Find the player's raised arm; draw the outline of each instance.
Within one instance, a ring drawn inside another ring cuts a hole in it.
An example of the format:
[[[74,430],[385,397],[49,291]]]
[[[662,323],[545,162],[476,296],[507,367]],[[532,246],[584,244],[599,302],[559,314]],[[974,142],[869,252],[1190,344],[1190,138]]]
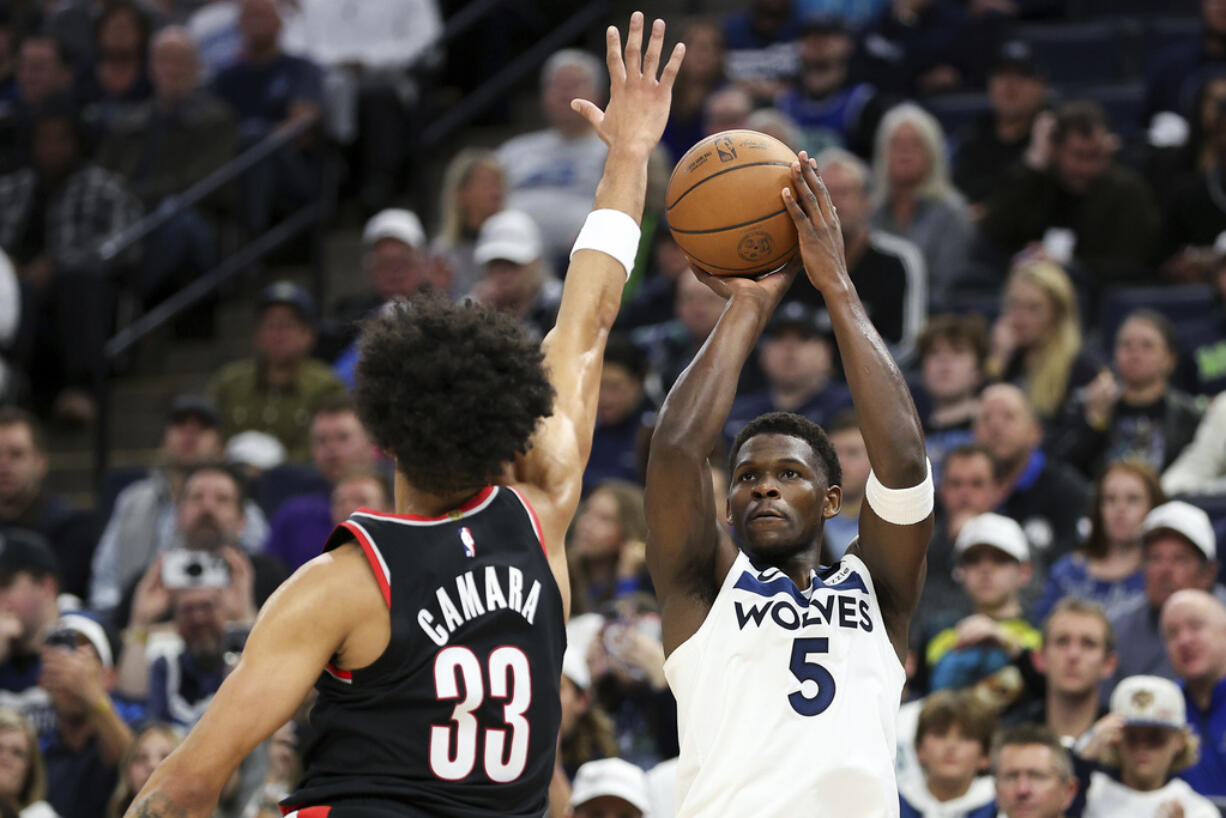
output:
[[[630,21],[623,57],[619,33],[614,26],[607,30],[607,62],[610,74],[610,101],[603,112],[590,101],[578,100],[571,104],[590,121],[610,150],[596,194],[594,210],[579,237],[567,274],[556,325],[544,340],[545,363],[556,393],[553,415],[542,424],[528,453],[516,464],[514,479],[528,493],[539,513],[555,576],[565,578],[564,533],[578,504],[582,473],[590,454],[604,350],[638,246],[639,228],[645,197],[648,158],[659,141],[668,118],[673,84],[685,51],[679,43],[661,71],[665,23],[655,20],[644,52],[644,16],[636,11]]]
[[[797,226],[803,263],[809,280],[822,294],[829,312],[872,469],[861,514],[858,553],[870,571],[892,641],[901,658],[905,655],[907,626],[922,587],[927,549],[932,529],[933,488],[920,421],[904,379],[882,338],[870,321],[847,272],[842,235],[834,206],[813,162],[803,151],[791,174],[798,196],[784,188],[783,199]]]

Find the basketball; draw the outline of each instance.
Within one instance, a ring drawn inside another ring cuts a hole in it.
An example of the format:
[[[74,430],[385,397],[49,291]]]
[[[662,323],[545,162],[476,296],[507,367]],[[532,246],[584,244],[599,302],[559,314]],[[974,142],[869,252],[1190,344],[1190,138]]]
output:
[[[797,155],[780,140],[752,130],[729,130],[709,136],[693,146],[678,162],[669,180],[666,197],[666,214],[673,237],[692,262],[715,275],[736,276],[754,275],[781,267],[797,250],[797,231],[779,193],[791,183],[790,167]]]

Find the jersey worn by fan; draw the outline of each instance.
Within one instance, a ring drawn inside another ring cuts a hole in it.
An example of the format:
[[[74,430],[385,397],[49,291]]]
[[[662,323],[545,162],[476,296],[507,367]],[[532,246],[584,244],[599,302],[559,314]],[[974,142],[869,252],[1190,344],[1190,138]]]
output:
[[[893,763],[896,755],[895,722],[905,675],[888,635],[869,572],[860,558],[850,553],[832,567],[811,573],[810,587],[802,591],[788,576],[773,566],[761,571],[740,551],[701,627],[669,656],[664,671],[677,700],[681,746],[676,818],[739,818],[815,814],[855,818],[883,818],[900,814]]]
[[[283,802],[283,812],[316,815],[309,807],[331,807],[331,818],[378,816],[481,818],[510,815],[537,818],[544,813],[561,715],[559,689],[565,633],[561,596],[545,556],[538,519],[522,495],[509,487],[488,487],[464,506],[440,518],[382,514],[363,509],[351,515],[329,538],[325,550],[355,539],[364,552],[390,611],[391,636],[385,652],[370,666],[348,672],[329,665],[316,684],[318,698],[310,717],[314,737],[304,753],[305,771],[300,788]]]

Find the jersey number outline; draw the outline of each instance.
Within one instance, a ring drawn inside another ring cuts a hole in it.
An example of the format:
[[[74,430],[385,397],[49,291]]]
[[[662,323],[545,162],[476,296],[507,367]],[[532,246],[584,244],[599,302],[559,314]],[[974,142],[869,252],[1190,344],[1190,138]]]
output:
[[[789,670],[800,682],[811,681],[816,684],[817,690],[814,696],[806,696],[800,689],[788,695],[789,705],[799,714],[806,717],[819,715],[829,707],[835,697],[836,685],[833,675],[822,665],[809,659],[810,654],[826,654],[829,650],[828,637],[816,637],[814,638],[798,638],[793,641]]]
[[[531,668],[527,656],[518,647],[502,646],[491,651],[487,661],[488,675],[483,677],[481,663],[469,647],[451,646],[438,652],[434,666],[435,693],[439,701],[457,700],[448,723],[431,725],[429,748],[430,768],[436,777],[449,781],[459,781],[471,774],[476,764],[479,738],[482,734],[474,711],[481,707],[487,694],[490,698],[506,700],[503,710],[504,727],[486,727],[483,733],[484,742],[483,763],[486,776],[495,783],[509,783],[519,779],[526,767],[530,742],[531,726],[525,715],[532,702]]]

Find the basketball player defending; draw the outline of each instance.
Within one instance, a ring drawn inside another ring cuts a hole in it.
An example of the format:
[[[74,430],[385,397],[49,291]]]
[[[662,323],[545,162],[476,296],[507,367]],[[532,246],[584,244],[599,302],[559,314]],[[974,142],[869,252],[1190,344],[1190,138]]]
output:
[[[783,200],[798,229],[803,268],[827,304],[873,469],[860,517],[860,536],[840,562],[822,565],[823,522],[840,511],[842,470],[823,429],[796,414],[773,413],[756,418],[738,436],[729,455],[730,486],[725,514],[741,547],[720,542],[707,459],[720,437],[743,364],[796,273],[796,266],[758,280],[697,275],[727,301],[719,323],[665,401],[651,447],[647,476],[648,564],[662,607],[666,675],[678,702],[681,750],[676,804],[678,818],[741,818],[806,814],[855,818],[898,815],[894,727],[903,682],[908,622],[921,590],[932,523],[933,490],[919,419],[901,374],[862,306],[846,268],[839,221],[815,166],[803,152],[791,171],[798,198],[785,191]]]
[[[576,243],[556,325],[539,348],[508,319],[488,310],[429,297],[397,305],[367,324],[354,399],[378,444],[396,457],[396,515],[357,511],[331,535],[324,552],[301,569],[265,604],[239,663],[185,743],[156,770],[127,815],[208,817],[231,773],[253,748],[291,718],[313,686],[317,692],[302,784],[282,805],[286,813],[313,818],[541,816],[545,811],[560,719],[559,687],[569,596],[563,536],[576,508],[593,432],[603,350],[635,252],[645,192],[647,161],[667,122],[671,89],[685,49],[678,45],[658,79],[665,24],[656,20],[644,53],[642,14],[632,16],[623,61],[618,31],[607,31],[610,101],[604,112],[590,102],[574,102],[610,147],[591,217]]]

